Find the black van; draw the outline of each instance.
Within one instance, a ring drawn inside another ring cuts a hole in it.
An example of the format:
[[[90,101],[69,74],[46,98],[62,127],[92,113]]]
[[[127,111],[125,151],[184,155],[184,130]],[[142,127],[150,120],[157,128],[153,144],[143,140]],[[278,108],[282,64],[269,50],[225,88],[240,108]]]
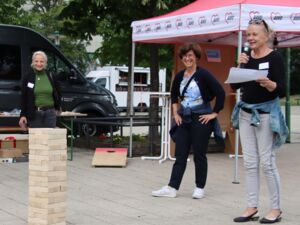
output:
[[[44,51],[48,57],[48,62],[47,69],[53,73],[55,78],[59,81],[62,95],[62,107],[63,111],[71,111],[75,112],[86,113],[90,116],[97,117],[118,116],[118,111],[116,101],[114,95],[104,88],[98,86],[91,82],[86,80],[82,74],[78,70],[54,45],[43,36],[29,28],[18,26],[0,24],[0,111],[10,111],[20,107],[21,83],[22,76],[27,73],[30,68],[32,53],[38,50]],[[95,135],[99,127],[83,124],[81,130],[87,135]],[[15,123],[10,126],[17,125],[17,120]]]

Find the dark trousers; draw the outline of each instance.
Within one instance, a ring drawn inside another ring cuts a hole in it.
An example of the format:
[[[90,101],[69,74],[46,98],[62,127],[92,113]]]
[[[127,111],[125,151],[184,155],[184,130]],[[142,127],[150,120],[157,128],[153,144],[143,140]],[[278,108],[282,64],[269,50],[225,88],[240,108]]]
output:
[[[209,141],[212,131],[213,127],[213,121],[211,121],[207,124],[203,124],[198,121],[198,116],[194,118],[192,122],[188,124],[184,124],[184,123],[177,128],[176,133],[177,138],[176,143],[175,154],[176,160],[173,166],[170,181],[168,185],[178,190],[180,186],[186,167],[188,156],[192,146],[194,154],[195,172],[195,180],[197,188],[204,188],[206,183],[207,175],[207,159],[206,155]]]
[[[56,126],[56,112],[54,108],[52,109],[50,109],[42,111],[36,111],[36,114],[34,119],[29,121],[29,127],[32,128],[55,128]]]

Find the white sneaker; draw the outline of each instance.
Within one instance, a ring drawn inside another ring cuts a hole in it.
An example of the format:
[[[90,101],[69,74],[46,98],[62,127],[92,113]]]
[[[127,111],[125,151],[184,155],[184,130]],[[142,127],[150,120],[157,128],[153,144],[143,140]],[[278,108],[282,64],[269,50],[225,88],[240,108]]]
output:
[[[177,195],[177,191],[176,189],[169,186],[165,186],[160,189],[156,191],[152,191],[152,196],[157,197],[166,197],[175,198]]]
[[[192,198],[193,197],[195,199],[200,199],[204,197],[204,189],[198,188],[196,187],[193,192]]]

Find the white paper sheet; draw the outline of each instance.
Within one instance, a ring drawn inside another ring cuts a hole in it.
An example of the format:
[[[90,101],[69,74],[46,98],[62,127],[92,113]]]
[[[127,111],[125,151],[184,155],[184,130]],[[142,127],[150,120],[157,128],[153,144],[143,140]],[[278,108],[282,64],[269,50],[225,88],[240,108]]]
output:
[[[268,70],[260,70],[248,69],[232,67],[230,70],[227,80],[226,79],[225,83],[239,83],[256,80],[257,79],[262,77],[266,77],[268,73]]]

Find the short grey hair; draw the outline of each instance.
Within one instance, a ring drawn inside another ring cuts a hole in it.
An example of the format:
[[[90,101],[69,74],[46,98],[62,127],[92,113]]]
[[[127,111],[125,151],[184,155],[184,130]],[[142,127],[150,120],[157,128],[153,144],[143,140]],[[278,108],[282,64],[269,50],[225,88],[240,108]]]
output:
[[[31,67],[34,68],[33,62],[37,55],[41,55],[45,60],[46,63],[45,64],[44,70],[46,68],[48,60],[48,58],[45,52],[41,51],[35,51],[32,56],[32,60]]]

